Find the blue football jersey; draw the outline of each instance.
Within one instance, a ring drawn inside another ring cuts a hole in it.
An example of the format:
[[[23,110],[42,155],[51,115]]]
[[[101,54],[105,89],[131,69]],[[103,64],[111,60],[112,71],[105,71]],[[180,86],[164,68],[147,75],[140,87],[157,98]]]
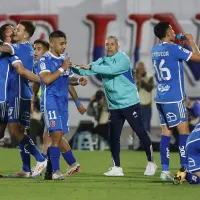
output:
[[[11,56],[11,55],[6,53],[2,53],[0,56],[0,95],[0,103],[7,101],[8,95],[8,90],[10,86],[10,70],[11,64],[14,64],[16,62],[21,62],[17,56]]]
[[[46,85],[41,81],[42,92],[41,97],[41,110],[42,112],[45,107],[45,102],[48,101],[48,97],[51,96],[51,97],[54,96],[55,98],[59,98],[60,103],[63,105],[61,110],[68,111],[68,91],[69,81],[69,77],[73,75],[73,74],[70,69],[64,71],[57,80],[48,85]],[[52,73],[58,70],[61,66],[64,61],[67,57],[64,55],[62,55],[59,57],[54,56],[52,53],[48,52],[42,56],[39,60],[37,64],[37,72],[39,75],[44,72],[48,72]]]
[[[37,68],[37,61],[35,61],[34,64],[33,69],[33,73],[37,75],[38,76],[39,76]]]
[[[18,44],[13,44],[12,46],[13,50],[13,54],[19,57],[23,64],[26,69],[32,72],[33,71],[34,59],[34,50],[32,46],[29,42],[24,42],[26,43]],[[30,82],[26,79],[17,74],[16,70],[13,69],[12,72],[12,77],[11,79],[12,83],[12,87],[13,97],[19,96],[20,98],[25,99],[31,99],[32,95],[32,92],[30,87],[28,83]]]
[[[158,103],[173,103],[178,102],[184,99],[185,96],[184,83],[183,65],[182,60],[187,61],[191,58],[192,52],[184,48],[179,45],[174,44],[170,44],[166,42],[163,42],[156,45],[152,48],[152,60],[153,66],[155,70],[155,73],[157,84],[156,96],[155,101]]]

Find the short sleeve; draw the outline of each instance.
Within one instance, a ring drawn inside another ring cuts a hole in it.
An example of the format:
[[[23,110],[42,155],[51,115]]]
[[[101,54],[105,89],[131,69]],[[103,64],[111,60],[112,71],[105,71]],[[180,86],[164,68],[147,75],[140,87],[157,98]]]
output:
[[[194,53],[184,48],[179,45],[173,45],[172,52],[175,57],[179,60],[189,61],[189,60],[192,55]]]
[[[37,71],[39,75],[44,72],[50,72],[50,66],[48,62],[47,58],[43,57],[41,57],[38,62],[36,67],[37,69]]]
[[[13,66],[14,63],[21,62],[21,61],[18,56],[10,56],[8,60],[9,60],[9,61]]]

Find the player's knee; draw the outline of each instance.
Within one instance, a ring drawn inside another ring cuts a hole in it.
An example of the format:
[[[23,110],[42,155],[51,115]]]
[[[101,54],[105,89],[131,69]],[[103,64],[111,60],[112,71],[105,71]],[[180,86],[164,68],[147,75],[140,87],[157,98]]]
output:
[[[15,137],[16,130],[14,128],[10,127],[9,129],[9,133],[11,137]]]
[[[15,138],[17,141],[21,141],[22,140],[24,136],[24,132],[23,129],[18,128],[14,126],[9,126],[9,133],[11,137],[11,138]]]
[[[60,146],[62,139],[62,131],[57,131],[52,133],[51,134],[51,145],[54,146]]]

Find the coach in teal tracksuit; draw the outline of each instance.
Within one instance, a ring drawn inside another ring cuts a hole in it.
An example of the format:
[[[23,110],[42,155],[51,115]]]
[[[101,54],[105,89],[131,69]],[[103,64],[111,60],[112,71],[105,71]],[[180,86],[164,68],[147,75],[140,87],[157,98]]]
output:
[[[84,76],[88,76],[97,74],[101,74],[104,88],[110,112],[110,121],[109,125],[110,129],[110,146],[112,155],[113,163],[113,167],[107,172],[103,175],[112,176],[124,176],[121,166],[120,168],[120,160],[119,156],[120,150],[120,137],[124,122],[126,119],[132,128],[136,133],[140,139],[144,147],[148,160],[148,164],[144,175],[154,175],[157,167],[153,160],[153,154],[151,142],[147,132],[144,127],[142,119],[140,102],[137,89],[132,77],[129,57],[123,52],[119,51],[118,39],[114,36],[110,36],[106,39],[105,46],[106,56],[100,58],[96,61],[91,63],[88,65],[78,65],[73,67],[73,71],[78,74]]]

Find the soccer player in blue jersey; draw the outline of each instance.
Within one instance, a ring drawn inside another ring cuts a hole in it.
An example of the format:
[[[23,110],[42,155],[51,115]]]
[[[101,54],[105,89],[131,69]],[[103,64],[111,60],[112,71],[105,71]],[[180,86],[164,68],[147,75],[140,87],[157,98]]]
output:
[[[48,149],[47,153],[50,159],[48,159],[48,165],[46,175],[52,175],[52,179],[60,180],[64,179],[64,175],[60,171],[59,161],[60,157],[60,153],[61,149],[66,148],[66,143],[63,139],[62,135],[68,132],[68,126],[67,122],[68,118],[68,92],[69,78],[70,72],[67,68],[71,67],[71,63],[70,59],[65,56],[60,54],[63,54],[66,48],[67,39],[65,34],[61,31],[55,31],[50,34],[49,38],[50,42],[50,51],[40,58],[38,62],[38,69],[41,80],[42,91],[41,100],[41,106],[44,111],[44,118],[45,124],[49,134],[51,135],[51,140],[52,142]],[[71,151],[68,151],[71,155],[72,161],[74,158]]]
[[[84,114],[86,111],[85,107],[81,104],[78,97],[75,88],[70,84],[77,85],[78,85],[78,80],[80,84],[81,85],[85,86],[87,83],[87,79],[83,78],[80,78],[79,81],[76,77],[70,76],[69,75],[70,79],[69,92],[73,99],[75,103],[80,114]],[[68,143],[64,139],[64,142],[67,144],[63,147],[67,147],[65,149],[61,149],[62,154],[64,158],[69,165],[69,167],[66,171],[66,175],[70,175],[74,173],[75,172],[79,171],[80,167],[80,166],[76,161],[75,159],[71,159],[71,158],[73,154],[70,153],[71,149]],[[37,65],[38,67],[37,62],[41,56],[45,54],[49,49],[49,44],[47,41],[40,39],[38,39],[34,41],[35,63],[34,68],[35,66],[35,73],[38,74]],[[51,143],[51,139],[48,135],[47,131],[45,128],[43,135],[43,148],[42,152],[43,156],[47,157],[47,150]],[[37,98],[37,94],[40,86],[40,84],[34,83],[33,88],[33,96],[32,101]],[[52,177],[47,175],[46,178],[50,177]],[[43,112],[43,110],[40,111]]]
[[[27,154],[31,153],[35,158],[37,162],[36,168],[32,176],[36,176],[41,173],[41,171],[45,168],[47,164],[47,160],[42,156],[33,142],[30,137],[24,134],[25,128],[29,126],[30,120],[31,91],[31,90],[28,84],[28,80],[18,75],[13,68],[11,75],[10,82],[10,87],[8,97],[8,125],[9,133],[19,141],[20,145],[20,152],[23,163],[22,171],[16,174],[16,176],[23,177],[30,177],[30,156]],[[27,70],[32,71],[33,69],[33,63],[34,59],[33,58],[34,52],[32,47],[29,41],[30,38],[33,34],[35,30],[35,26],[33,22],[29,21],[21,21],[14,32],[13,39],[16,43],[11,47],[13,48],[8,47],[0,46],[0,51],[4,52],[8,52],[18,56]]]
[[[2,115],[0,122],[0,131],[1,139],[4,135],[4,133],[8,120],[7,106],[9,102],[9,91],[11,87],[11,83],[12,75],[11,71],[15,71],[21,76],[32,81],[40,82],[39,81],[39,77],[35,75],[30,71],[24,68],[21,61],[17,56],[11,56],[10,54],[6,53],[2,53],[0,59],[0,66],[1,64],[0,71],[1,69],[0,78],[1,82],[0,86],[1,94],[5,95],[1,95],[2,99],[1,110],[1,117]],[[11,43],[11,37],[13,33],[14,29],[11,25],[7,24],[5,24],[0,27],[0,39],[5,42],[6,42],[4,46],[2,47],[9,47],[9,43]],[[8,63],[13,59],[16,59],[16,61],[12,62],[12,65]]]
[[[180,180],[180,184],[181,182],[182,184],[183,180],[187,180],[189,184],[200,184],[200,123],[196,125],[196,126],[189,136],[188,137],[186,144],[186,154],[188,162],[188,165],[187,170],[183,165],[180,169],[177,174],[177,176]]]
[[[162,172],[160,178],[163,180],[172,179],[173,177],[170,172],[169,164],[170,150],[170,137],[171,137],[173,128],[176,127],[178,131],[179,135],[179,144],[180,162],[181,166],[185,166],[187,169],[187,160],[185,150],[186,141],[190,132],[189,130],[187,113],[186,108],[184,103],[185,93],[184,84],[183,65],[183,61],[187,61],[189,60],[196,61],[200,62],[200,55],[199,50],[193,39],[192,34],[185,34],[185,37],[191,45],[193,52],[183,48],[179,45],[174,44],[175,38],[175,34],[173,29],[171,25],[167,22],[160,22],[154,26],[154,31],[155,35],[160,39],[160,43],[156,45],[152,49],[152,58],[153,66],[155,70],[155,74],[157,83],[156,95],[155,99],[158,112],[159,112],[162,129],[162,134],[160,144],[160,154],[161,158]]]
[[[0,107],[1,111],[0,112],[0,138],[1,140],[4,136],[5,129],[7,125],[7,108],[8,92],[10,76],[10,70],[14,67],[18,74],[30,80],[35,81],[39,81],[39,78],[37,77],[31,72],[25,69],[20,60],[20,64],[18,61],[18,65],[14,65],[11,67],[10,63],[10,59],[14,59],[14,56],[9,55],[11,54],[6,53],[2,53],[0,56],[1,62],[1,66],[0,71],[1,69],[0,76],[0,93],[2,94],[0,97],[0,103],[1,101]],[[9,46],[10,43],[11,45],[11,37],[13,33],[14,29],[10,24],[5,24],[0,27],[0,39],[4,42],[4,46]],[[19,61],[19,58],[16,57],[15,59]]]

